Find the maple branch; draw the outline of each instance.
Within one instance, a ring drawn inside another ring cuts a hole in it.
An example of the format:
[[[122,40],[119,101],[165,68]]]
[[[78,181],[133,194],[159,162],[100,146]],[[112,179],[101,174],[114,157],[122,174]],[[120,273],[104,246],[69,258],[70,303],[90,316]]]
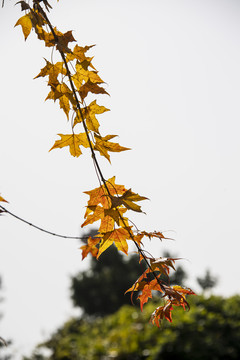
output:
[[[111,193],[107,184],[107,182],[104,177],[99,164],[96,157],[95,152],[92,145],[88,130],[82,110],[72,78],[66,58],[64,51],[59,48],[57,48],[60,54],[65,66],[70,85],[74,98],[76,102],[77,109],[79,112],[83,125],[89,145],[92,157],[96,172],[99,175],[103,185],[105,188],[109,197],[111,198]],[[135,241],[134,236],[131,231],[128,227],[117,206],[115,208],[124,225],[128,232],[129,236],[134,243],[138,251],[141,255],[145,262],[147,266],[151,271],[153,275],[157,281],[162,290],[165,291],[165,288],[161,281],[158,277],[156,273],[153,269],[140,245]],[[55,44],[58,44],[59,40],[58,36],[55,31],[54,28],[47,15],[39,3],[39,2],[43,0],[33,0],[35,7],[42,15],[49,27],[52,34],[54,38]],[[22,219],[6,210],[9,214],[30,225],[40,230],[53,235],[65,238],[70,238],[79,239],[79,237],[71,237],[59,235],[53,233],[43,229],[37,226],[33,225],[27,221]]]
[[[165,258],[156,259],[145,255],[142,242],[143,236],[165,238],[160,232],[148,233],[144,231],[138,232],[135,237],[133,228],[129,224],[130,219],[123,217],[123,213],[127,210],[142,212],[141,207],[133,202],[148,199],[135,193],[130,190],[126,190],[124,186],[118,184],[114,190],[110,187],[114,186],[110,180],[105,180],[96,156],[96,150],[110,161],[109,151],[117,152],[129,149],[108,141],[117,135],[100,136],[98,129],[99,125],[95,115],[110,110],[96,104],[96,100],[86,107],[85,99],[89,91],[93,93],[107,93],[104,89],[96,85],[104,81],[97,75],[97,71],[88,71],[89,64],[95,70],[91,63],[91,58],[85,57],[85,52],[93,46],[83,48],[76,46],[72,52],[68,47],[68,42],[75,41],[71,31],[63,34],[54,28],[40,4],[42,1],[47,11],[52,8],[47,0],[33,0],[33,10],[26,1],[19,1],[23,10],[29,11],[17,21],[16,26],[21,24],[25,40],[29,35],[33,27],[40,40],[45,40],[45,45],[55,48],[59,51],[62,62],[54,65],[48,62],[37,77],[49,75],[49,83],[51,91],[46,99],[59,99],[60,106],[68,117],[71,108],[76,116],[74,123],[71,119],[72,135],[61,135],[61,140],[56,141],[54,145],[50,150],[57,147],[63,147],[69,145],[71,155],[76,156],[81,155],[80,145],[89,147],[97,177],[100,184],[99,188],[86,192],[90,196],[83,226],[103,218],[96,241],[89,237],[75,237],[53,233],[29,222],[12,213],[0,205],[0,214],[5,212],[19,220],[41,231],[57,237],[82,240],[88,238],[88,245],[84,246],[83,258],[90,252],[97,258],[114,242],[118,249],[128,254],[127,240],[133,240],[141,261],[144,260],[147,268],[129,291],[135,291],[134,286],[138,286],[137,291],[141,289],[142,293],[139,297],[142,311],[143,304],[152,296],[152,290],[163,292],[162,297],[168,299],[164,306],[158,307],[151,316],[151,322],[159,326],[159,322],[164,318],[171,322],[171,311],[174,306],[190,307],[185,299],[185,294],[194,294],[191,289],[185,289],[180,286],[170,286],[160,279],[161,273],[168,275],[171,267],[175,270],[173,264],[175,259]],[[77,122],[82,122],[85,133],[75,134],[74,127]],[[76,60],[76,73],[71,75],[70,68],[74,59]],[[102,196],[107,197],[108,207],[102,199]],[[62,74],[62,84],[58,80],[58,74]],[[58,91],[57,87],[63,85],[64,91]],[[95,109],[91,118],[90,113],[95,105]],[[47,32],[41,27],[47,24]],[[99,243],[99,251],[96,255],[96,247]],[[67,85],[63,80],[66,75]],[[0,196],[0,201],[7,201]],[[150,273],[154,279],[147,277]],[[62,70],[57,67],[60,63]],[[110,223],[107,216],[111,216]],[[69,59],[67,53],[71,53]],[[92,195],[97,191],[98,195]],[[5,1],[2,0],[2,7]],[[65,136],[69,140],[64,140]],[[104,212],[109,209],[109,213]]]
[[[77,110],[78,108],[81,117],[85,133],[86,133],[87,138],[90,148],[91,153],[93,160],[94,163],[100,176],[102,182],[109,196],[110,196],[110,192],[106,184],[106,181],[104,177],[98,162],[93,148],[92,145],[88,131],[88,130],[79,101],[72,79],[71,75],[66,58],[64,52],[60,49],[58,49],[63,61],[66,68],[67,74],[72,91],[77,105]],[[45,19],[50,29],[56,43],[57,45],[58,41],[58,37],[54,30],[54,29],[47,15],[40,5],[38,1],[36,0],[38,8]]]
[[[89,237],[77,237],[65,235],[58,234],[47,230],[36,225],[31,223],[28,221],[14,214],[2,206],[0,204],[0,212],[4,212],[9,214],[10,215],[23,222],[41,231],[54,236],[67,239],[72,239],[85,240]]]

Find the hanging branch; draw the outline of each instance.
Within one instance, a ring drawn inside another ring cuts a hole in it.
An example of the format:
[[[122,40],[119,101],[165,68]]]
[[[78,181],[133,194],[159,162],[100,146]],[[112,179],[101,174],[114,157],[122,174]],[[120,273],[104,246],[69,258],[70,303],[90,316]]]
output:
[[[161,279],[162,274],[168,277],[170,269],[175,270],[174,265],[176,259],[170,258],[157,258],[146,256],[142,241],[145,236],[150,239],[154,238],[159,240],[166,239],[161,232],[133,231],[131,221],[125,214],[130,210],[139,213],[143,212],[137,202],[148,199],[121,185],[116,184],[114,176],[106,181],[104,177],[96,156],[97,151],[110,162],[109,152],[121,152],[129,149],[111,141],[117,135],[108,135],[102,136],[99,129],[100,125],[96,116],[110,110],[102,106],[98,105],[96,99],[87,105],[85,100],[89,94],[107,94],[106,90],[100,85],[104,84],[92,63],[92,57],[86,56],[86,52],[91,49],[93,45],[84,47],[77,45],[71,50],[68,44],[75,41],[71,31],[62,33],[54,27],[40,4],[42,2],[48,12],[51,7],[47,0],[33,0],[33,7],[24,1],[18,1],[25,13],[15,24],[21,26],[26,40],[33,28],[39,40],[44,41],[45,46],[55,48],[59,53],[62,61],[55,64],[47,61],[45,66],[35,78],[48,76],[48,85],[50,89],[47,99],[58,101],[68,120],[70,111],[73,115],[73,121],[71,127],[71,134],[59,134],[61,139],[56,141],[50,150],[68,147],[71,155],[78,158],[82,153],[81,147],[89,148],[97,177],[100,181],[100,187],[85,192],[89,197],[82,227],[100,221],[97,238],[89,237],[87,245],[82,246],[82,257],[85,258],[89,253],[98,258],[110,246],[114,243],[119,250],[128,255],[128,241],[132,241],[135,245],[139,254],[140,262],[143,260],[146,264],[147,268],[129,290],[132,294],[136,291],[140,292],[139,298],[141,309],[152,295],[152,291],[159,291],[165,300],[163,305],[159,306],[152,315],[151,321],[158,326],[163,318],[172,321],[171,312],[174,306],[180,306],[185,309],[189,307],[186,297],[187,294],[193,294],[192,290],[183,288],[179,286],[170,286]],[[13,214],[1,206],[3,211],[36,228],[52,235],[68,238],[76,238],[56,234],[43,229]],[[75,132],[79,125],[83,125],[84,133]]]

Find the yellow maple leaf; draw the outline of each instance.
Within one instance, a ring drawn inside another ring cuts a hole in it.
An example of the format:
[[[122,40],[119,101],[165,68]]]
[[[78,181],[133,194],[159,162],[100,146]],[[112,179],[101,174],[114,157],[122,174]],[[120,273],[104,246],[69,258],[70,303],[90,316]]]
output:
[[[107,111],[111,111],[103,106],[99,106],[96,102],[96,100],[94,100],[94,101],[90,103],[86,110],[86,122],[88,129],[93,131],[98,132],[99,126],[98,120],[96,119],[95,115],[97,114],[101,114]]]
[[[48,47],[52,47],[56,45],[56,40],[52,32],[44,32],[44,39],[43,39],[45,42],[45,46]],[[54,27],[54,30],[53,28],[55,34],[57,38],[57,39],[62,37],[64,34],[59,31],[58,31],[56,27]]]
[[[27,14],[18,19],[17,23],[14,25],[16,26],[20,25],[22,28],[22,29],[25,39],[26,40],[30,33],[32,28],[32,24],[31,17],[30,13],[28,14]]]
[[[74,108],[76,104],[76,99],[75,99],[73,94],[66,84],[64,83],[59,83],[57,79],[56,78],[57,84],[51,84],[51,90],[45,100],[51,99],[55,101],[58,99],[59,100],[60,108],[62,108],[66,115],[69,120],[70,103],[70,101]]]
[[[72,52],[67,54],[66,59],[68,61],[72,61],[75,59],[76,59],[81,62],[80,63],[86,60],[89,62],[89,66],[93,68],[95,70],[94,66],[91,63],[93,57],[87,57],[85,56],[85,52],[86,52],[95,45],[88,46],[82,47],[76,44]]]
[[[103,81],[99,76],[97,72],[98,71],[91,71],[87,70],[87,66],[85,66],[90,64],[91,63],[84,61],[80,63],[78,61],[75,67],[76,68],[76,72],[72,77],[72,78],[77,89],[78,90],[80,90],[80,88],[83,84],[83,82],[87,83],[85,82],[91,81],[91,83],[103,83]]]
[[[33,25],[35,32],[36,33],[39,40],[43,40],[45,39],[45,35],[46,31],[42,28],[42,26],[37,25],[39,24],[34,24],[33,22]]]
[[[104,209],[104,216],[101,221],[101,223],[99,228],[99,232],[102,233],[106,233],[114,230],[115,223],[120,227],[127,228],[128,226],[130,230],[128,219],[122,216],[127,211],[127,209],[121,208],[118,209]]]
[[[113,218],[108,215],[106,215],[102,218],[100,226],[98,231],[100,232],[98,233],[105,233],[110,232],[114,230],[114,225],[115,223]]]
[[[107,111],[111,111],[103,106],[99,106],[96,102],[96,100],[94,100],[87,106],[82,109],[82,114],[84,119],[86,119],[86,123],[88,130],[91,130],[98,133],[99,131],[99,123],[95,115],[97,114],[101,114]],[[82,118],[78,112],[77,114],[74,121],[74,127],[77,123],[81,123],[82,122]]]
[[[62,148],[66,146],[69,146],[69,148],[71,155],[75,157],[79,157],[82,153],[80,147],[80,145],[84,146],[85,148],[89,147],[89,143],[87,137],[85,133],[82,133],[78,134],[69,134],[65,135],[61,134],[57,134],[61,137],[61,140],[57,140],[50,150],[48,151],[50,151],[57,148]]]
[[[100,206],[88,206],[85,215],[86,220],[85,221],[81,226],[82,227],[87,226],[85,225],[91,224],[101,219],[105,216],[104,213],[104,208]]]
[[[114,242],[119,251],[123,251],[127,256],[128,254],[128,245],[126,240],[132,239],[131,238],[129,231],[130,233],[130,228],[118,228],[108,232],[104,234],[99,247],[99,250],[97,258],[110,246],[111,246]]]
[[[142,212],[141,207],[133,202],[135,201],[139,201],[146,200],[149,198],[141,196],[140,195],[133,192],[129,189],[121,196],[115,197],[117,196],[111,197],[112,203],[112,207],[114,208],[123,205],[128,209],[138,212]]]
[[[60,108],[62,108],[66,115],[69,120],[69,116],[70,106],[68,97],[65,95],[64,95],[60,97],[59,100]]]
[[[45,59],[46,63],[46,65],[42,68],[40,72],[34,79],[41,77],[49,76],[49,80],[48,84],[53,86],[55,85],[56,87],[59,83],[59,81],[57,79],[59,74],[66,75],[67,73],[67,71],[65,67],[63,62],[58,62],[55,64],[50,63],[49,61]]]
[[[0,201],[3,202],[7,202],[9,201],[5,200],[0,194]]]
[[[116,222],[118,226],[123,227],[127,227],[129,226],[127,218],[123,217],[123,214],[128,210],[124,208],[120,208],[116,209],[110,208],[112,209],[105,209],[104,212],[105,216],[108,216],[113,218],[114,222]]]
[[[108,135],[104,137],[102,137],[99,135],[95,133],[94,135],[95,139],[95,144],[94,149],[100,152],[101,155],[108,159],[109,162],[111,162],[110,159],[108,152],[119,152],[123,151],[130,150],[130,148],[123,147],[121,146],[117,143],[110,142],[109,140],[117,136],[118,135]]]

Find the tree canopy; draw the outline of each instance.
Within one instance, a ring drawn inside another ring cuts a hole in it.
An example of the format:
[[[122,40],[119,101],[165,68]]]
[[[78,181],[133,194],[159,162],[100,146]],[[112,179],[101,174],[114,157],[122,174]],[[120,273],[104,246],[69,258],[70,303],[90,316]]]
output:
[[[31,358],[24,360],[91,360],[107,359],[126,360],[140,359],[157,360],[171,360],[175,359],[186,360],[231,360],[240,358],[240,315],[239,311],[240,303],[240,296],[234,296],[227,299],[222,297],[214,296],[207,298],[200,296],[191,298],[191,312],[189,313],[177,310],[174,314],[174,320],[172,325],[165,321],[160,329],[152,326],[148,320],[150,314],[153,310],[155,304],[151,303],[147,304],[142,313],[138,308],[126,305],[122,307],[115,313],[102,318],[90,319],[74,319],[69,321],[52,335],[50,339],[40,346],[49,349],[51,355],[44,357],[39,357],[41,352],[39,348]]]

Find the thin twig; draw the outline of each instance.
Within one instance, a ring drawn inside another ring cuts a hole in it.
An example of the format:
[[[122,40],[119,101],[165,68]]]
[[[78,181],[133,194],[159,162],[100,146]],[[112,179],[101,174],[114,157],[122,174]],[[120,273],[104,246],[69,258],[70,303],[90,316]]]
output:
[[[9,214],[10,215],[23,222],[41,231],[54,236],[67,239],[73,239],[84,240],[88,237],[77,237],[65,235],[58,234],[47,230],[36,225],[31,223],[28,221],[14,214],[2,206],[0,204],[0,209],[4,212]]]

